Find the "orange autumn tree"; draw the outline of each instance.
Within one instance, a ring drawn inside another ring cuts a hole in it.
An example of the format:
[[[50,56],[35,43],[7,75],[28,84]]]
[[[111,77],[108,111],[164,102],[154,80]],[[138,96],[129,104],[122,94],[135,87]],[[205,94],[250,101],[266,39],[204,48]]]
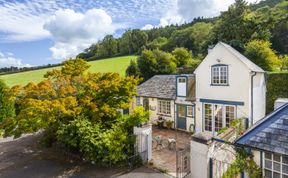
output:
[[[95,142],[101,137],[102,140],[113,140],[112,136],[116,140],[121,141],[118,137],[120,135],[127,136],[130,134],[127,129],[119,129],[119,127],[125,128],[127,127],[119,124],[129,125],[129,118],[123,118],[117,109],[124,108],[129,108],[132,97],[136,95],[136,89],[139,79],[132,77],[122,77],[117,73],[91,73],[86,70],[90,67],[87,62],[81,59],[69,60],[64,62],[63,67],[59,70],[54,69],[44,74],[46,79],[37,84],[31,82],[23,87],[19,86],[15,86],[10,89],[14,97],[16,108],[16,117],[12,118],[6,118],[0,126],[4,131],[5,136],[11,136],[18,137],[25,133],[33,133],[40,130],[44,130],[44,134],[49,141],[60,141],[74,149],[78,149],[83,152],[86,150],[94,150],[109,149],[103,145],[110,145],[104,142],[99,149],[100,143]],[[114,153],[122,154],[128,137],[122,137],[121,148],[119,144],[117,149],[122,148]],[[89,153],[82,153],[90,156],[90,160],[104,159],[101,155],[105,152],[92,155]],[[115,155],[114,155],[107,158],[110,162],[112,158],[116,161],[118,161]],[[82,136],[91,134],[89,139],[85,140]],[[92,141],[91,148],[86,147]],[[73,139],[68,136],[73,134]],[[84,140],[85,144],[81,144]],[[115,148],[108,148],[113,150]]]

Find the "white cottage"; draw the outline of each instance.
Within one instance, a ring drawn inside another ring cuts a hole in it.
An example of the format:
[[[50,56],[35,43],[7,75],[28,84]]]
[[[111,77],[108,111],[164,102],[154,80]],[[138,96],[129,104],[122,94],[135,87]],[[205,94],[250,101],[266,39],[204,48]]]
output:
[[[174,127],[187,131],[206,132],[216,133],[224,127],[228,126],[233,119],[241,117],[248,118],[251,125],[265,116],[266,98],[266,89],[265,72],[251,61],[227,44],[219,42],[209,53],[195,71],[194,74],[178,75],[157,75],[153,77],[139,86],[137,91],[139,95],[135,100],[134,105],[142,105],[151,112],[151,121],[155,123],[159,116],[162,116],[168,120],[172,120],[176,123]]]
[[[213,133],[218,131],[222,128],[228,126],[233,119],[238,118],[249,118],[250,126],[265,116],[266,98],[266,87],[265,72],[259,67],[237,51],[225,43],[219,42],[209,53],[195,71],[196,83],[196,132],[208,131]]]

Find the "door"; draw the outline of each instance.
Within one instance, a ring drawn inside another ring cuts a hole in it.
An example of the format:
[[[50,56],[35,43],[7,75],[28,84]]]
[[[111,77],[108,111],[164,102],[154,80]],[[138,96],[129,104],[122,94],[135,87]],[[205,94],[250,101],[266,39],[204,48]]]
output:
[[[180,129],[186,130],[186,106],[184,105],[177,105],[177,128]]]

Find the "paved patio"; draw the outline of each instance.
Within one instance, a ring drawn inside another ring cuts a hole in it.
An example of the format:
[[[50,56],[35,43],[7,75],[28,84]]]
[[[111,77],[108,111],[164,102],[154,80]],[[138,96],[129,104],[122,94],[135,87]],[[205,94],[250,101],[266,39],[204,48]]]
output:
[[[176,177],[176,150],[171,150],[167,148],[161,149],[155,149],[155,147],[152,151],[152,158],[153,166],[175,177]],[[157,127],[153,127],[153,138],[157,136],[161,136],[162,139],[173,139],[177,140],[176,145],[177,149],[181,149],[186,147],[190,142],[191,138],[191,134],[186,132],[180,131],[170,130],[163,128],[165,129],[158,129]]]

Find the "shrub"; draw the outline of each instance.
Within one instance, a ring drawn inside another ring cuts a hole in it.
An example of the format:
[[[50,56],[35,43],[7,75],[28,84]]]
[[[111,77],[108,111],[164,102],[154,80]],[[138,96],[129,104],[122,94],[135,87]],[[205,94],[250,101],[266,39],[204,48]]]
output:
[[[273,111],[274,109],[274,103],[277,98],[288,98],[288,73],[269,73],[268,76],[267,84],[266,109],[266,113],[269,113]]]
[[[98,123],[93,123],[83,116],[79,116],[67,124],[61,125],[57,132],[57,139],[66,146],[69,150],[76,151],[80,150],[80,152],[86,160],[93,161],[97,162],[101,164],[114,164],[125,160],[134,153],[133,146],[135,142],[135,137],[131,135],[130,128],[126,126],[128,122],[133,121],[133,117],[124,116],[119,118],[117,123],[112,126],[112,128],[108,129],[101,128],[101,125]]]
[[[11,97],[12,95],[9,89],[6,85],[1,79],[0,82],[0,122],[4,119],[9,117],[13,117],[15,114],[14,102],[13,101]]]

